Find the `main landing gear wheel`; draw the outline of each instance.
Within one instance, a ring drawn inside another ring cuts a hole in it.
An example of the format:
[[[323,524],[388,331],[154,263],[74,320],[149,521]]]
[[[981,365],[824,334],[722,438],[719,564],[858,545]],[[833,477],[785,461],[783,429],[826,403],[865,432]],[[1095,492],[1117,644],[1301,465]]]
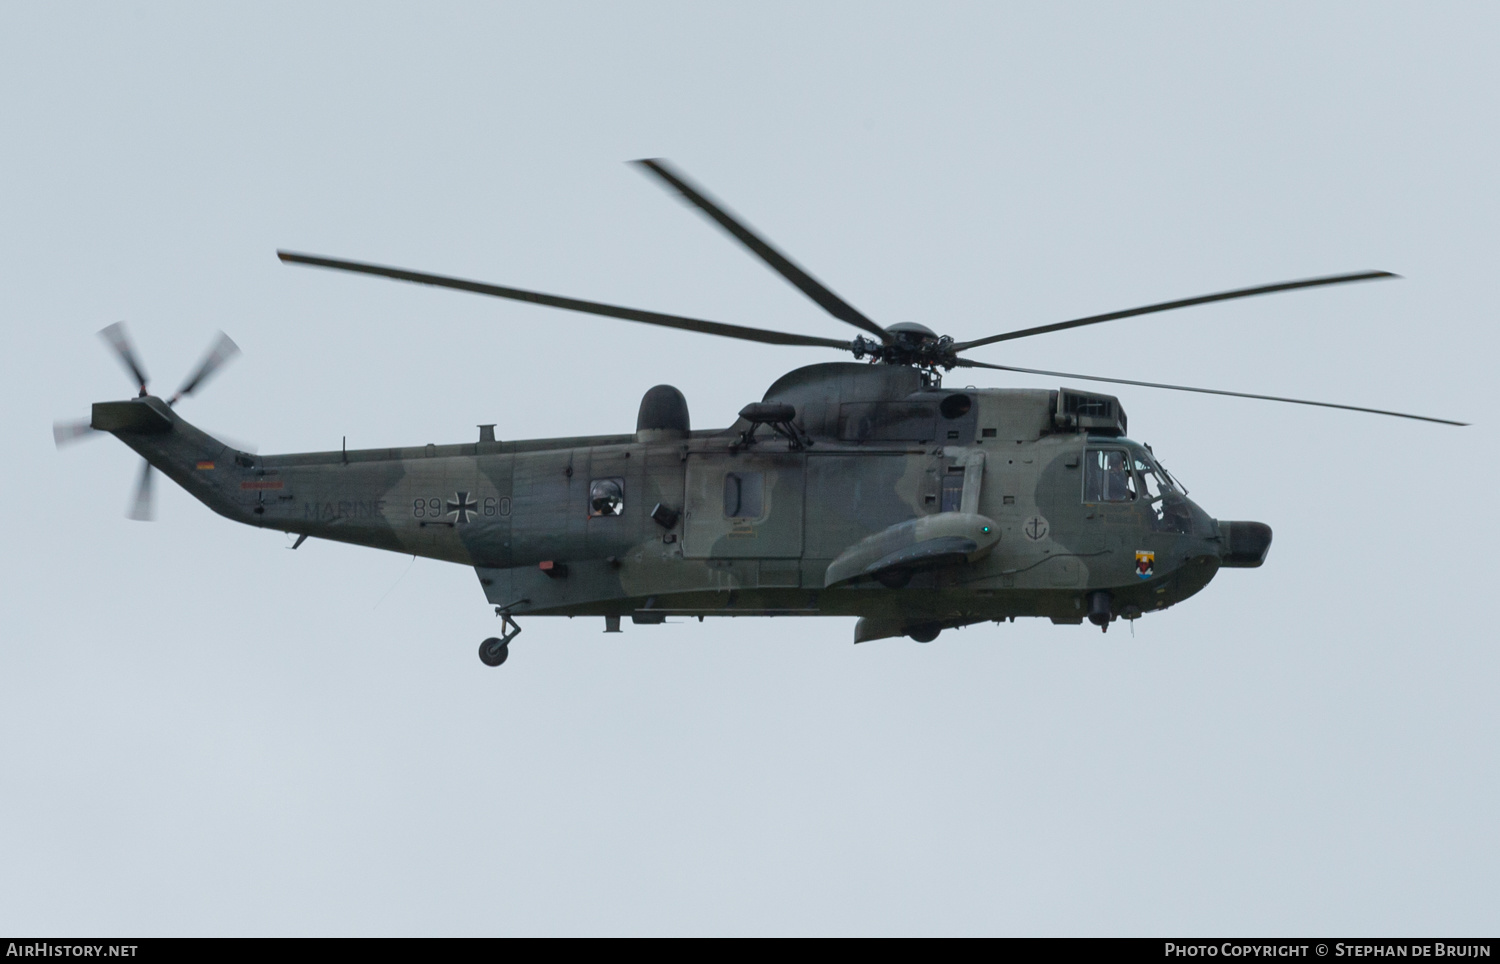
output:
[[[497,637],[491,637],[484,640],[479,647],[479,657],[486,666],[496,667],[504,663],[508,657],[508,641]]]
[[[924,624],[909,628],[906,633],[910,638],[919,643],[929,643],[936,639],[941,631],[941,626],[933,624]]]

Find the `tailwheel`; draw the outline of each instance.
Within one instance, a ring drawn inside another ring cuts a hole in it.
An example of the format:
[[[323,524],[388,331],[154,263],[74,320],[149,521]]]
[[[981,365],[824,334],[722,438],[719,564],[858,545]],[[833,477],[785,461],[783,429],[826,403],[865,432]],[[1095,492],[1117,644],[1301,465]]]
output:
[[[508,645],[522,630],[510,615],[507,608],[497,606],[497,613],[502,619],[502,636],[486,638],[479,646],[479,657],[485,665],[495,667],[504,663],[508,657]]]
[[[479,657],[485,665],[495,667],[504,663],[508,657],[508,641],[497,637],[491,637],[484,640],[479,647]]]

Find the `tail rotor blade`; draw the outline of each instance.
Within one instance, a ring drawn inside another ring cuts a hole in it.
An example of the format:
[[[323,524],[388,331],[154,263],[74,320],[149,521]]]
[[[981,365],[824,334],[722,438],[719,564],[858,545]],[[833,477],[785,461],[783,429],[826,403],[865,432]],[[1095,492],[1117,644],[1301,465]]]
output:
[[[127,334],[124,322],[117,322],[102,329],[99,333],[115,352],[137,383],[140,395],[145,396],[147,392],[148,377],[141,366]]]
[[[62,448],[67,445],[93,437],[97,434],[97,430],[93,429],[89,418],[80,420],[60,421],[54,422],[53,429],[54,441],[57,448]]]
[[[154,478],[155,472],[150,463],[143,460],[142,467],[132,505],[127,514],[128,518],[138,521],[152,521],[154,517]]]
[[[182,397],[192,394],[196,389],[210,378],[225,364],[238,354],[240,350],[236,343],[220,330],[217,339],[206,354],[193,374],[186,380],[169,401],[169,405],[173,404]]]

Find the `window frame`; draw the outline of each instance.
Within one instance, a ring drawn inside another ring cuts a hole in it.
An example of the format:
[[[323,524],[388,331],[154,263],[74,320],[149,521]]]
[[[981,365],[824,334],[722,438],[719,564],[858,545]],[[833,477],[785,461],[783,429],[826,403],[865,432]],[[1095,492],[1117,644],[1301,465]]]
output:
[[[1094,506],[1109,505],[1139,505],[1142,501],[1142,483],[1137,479],[1133,470],[1133,460],[1137,455],[1126,445],[1090,445],[1085,447],[1081,485],[1082,504]],[[1104,453],[1116,453],[1122,456],[1122,465],[1130,495],[1125,499],[1090,499],[1089,483],[1098,455]]]
[[[765,479],[765,470],[727,471],[724,476],[722,509],[724,518],[751,521],[761,520],[766,516]],[[736,480],[737,485],[735,509],[744,509],[747,494],[744,482],[754,479],[753,492],[756,512],[752,514],[741,512],[731,514],[729,498],[731,480]]]
[[[619,518],[623,516],[628,503],[626,487],[626,481],[623,477],[609,476],[590,480],[587,501],[588,518],[592,519],[611,518]],[[619,493],[619,503],[616,511],[610,512],[595,511],[594,496],[595,487],[602,483],[612,483],[617,486]]]

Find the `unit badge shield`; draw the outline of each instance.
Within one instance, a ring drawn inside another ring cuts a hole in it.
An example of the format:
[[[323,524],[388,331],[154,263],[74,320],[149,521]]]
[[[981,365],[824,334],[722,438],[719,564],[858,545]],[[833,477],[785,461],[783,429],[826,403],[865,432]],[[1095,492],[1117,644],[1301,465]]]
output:
[[[1137,550],[1135,554],[1136,560],[1136,573],[1140,579],[1147,579],[1154,575],[1154,561],[1155,555],[1154,551],[1149,551]]]

